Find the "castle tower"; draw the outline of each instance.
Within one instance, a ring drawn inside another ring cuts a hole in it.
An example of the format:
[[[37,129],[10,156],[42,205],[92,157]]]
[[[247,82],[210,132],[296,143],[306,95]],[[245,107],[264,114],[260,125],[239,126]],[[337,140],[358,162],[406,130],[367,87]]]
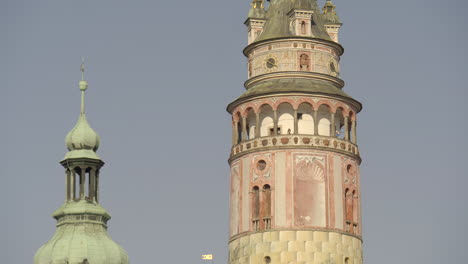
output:
[[[111,218],[107,211],[99,204],[99,188],[100,170],[104,163],[96,153],[100,140],[98,135],[89,125],[87,121],[84,106],[85,92],[89,84],[84,80],[84,68],[83,63],[81,67],[82,79],[78,84],[81,91],[81,109],[78,121],[74,128],[68,133],[65,140],[68,152],[60,163],[65,169],[65,203],[51,215],[57,220],[57,229],[54,236],[38,250],[34,258],[34,264],[128,264],[128,257],[125,251],[111,239],[107,232],[107,222]]]
[[[243,51],[248,60],[248,80],[244,83],[246,91],[226,108],[232,116],[232,151],[229,159],[230,169],[230,221],[229,264],[288,264],[292,263],[309,264],[359,264],[363,262],[362,252],[359,153],[356,134],[356,115],[362,108],[361,104],[343,91],[344,83],[339,77],[340,69],[340,57],[343,53],[343,48],[338,42],[338,32],[341,24],[332,2],[327,0],[322,14],[315,0],[271,0],[268,10],[262,10],[265,17],[249,17],[248,22],[254,18],[261,21],[261,33],[254,37],[249,33],[248,45]],[[254,0],[253,7],[259,2]]]

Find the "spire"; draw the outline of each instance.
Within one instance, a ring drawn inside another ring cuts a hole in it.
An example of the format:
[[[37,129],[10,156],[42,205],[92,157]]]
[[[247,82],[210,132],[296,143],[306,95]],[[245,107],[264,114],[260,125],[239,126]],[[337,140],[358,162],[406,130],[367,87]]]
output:
[[[64,159],[77,158],[88,158],[101,160],[96,153],[99,146],[100,139],[97,133],[92,129],[87,121],[86,117],[85,108],[85,92],[88,88],[88,84],[84,77],[84,59],[82,59],[82,63],[80,69],[82,77],[79,83],[79,88],[81,92],[81,103],[80,114],[77,122],[75,126],[67,135],[65,139],[66,145],[69,151],[66,155]]]
[[[265,18],[266,10],[265,12],[264,5],[264,0],[252,0],[251,7],[248,14],[248,18],[258,18],[262,19]]]
[[[342,24],[336,12],[336,7],[331,0],[327,0],[322,10],[323,10],[323,14],[324,18],[326,24],[337,24],[341,25]]]
[[[73,264],[83,263],[100,264],[128,264],[128,257],[124,249],[111,239],[107,231],[107,224],[111,217],[109,213],[100,204],[100,170],[104,163],[96,154],[99,144],[99,136],[89,125],[86,119],[85,108],[85,95],[88,85],[84,77],[84,61],[80,67],[82,77],[79,86],[81,93],[81,106],[79,118],[75,126],[67,135],[65,141],[69,151],[60,163],[65,169],[65,203],[51,215],[57,222],[55,235],[36,252],[34,259],[34,264],[68,263]]]

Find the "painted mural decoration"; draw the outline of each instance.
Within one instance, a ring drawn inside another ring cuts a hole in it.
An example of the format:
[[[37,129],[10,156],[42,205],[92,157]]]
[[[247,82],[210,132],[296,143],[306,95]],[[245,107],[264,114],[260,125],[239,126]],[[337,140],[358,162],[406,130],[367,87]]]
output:
[[[231,168],[231,188],[230,197],[231,195],[230,204],[230,234],[233,235],[239,233],[239,211],[240,189],[240,184],[239,165],[237,164]]]
[[[326,177],[324,168],[325,158],[323,157],[303,155],[305,156],[296,156],[295,162],[294,189],[294,217],[296,226],[325,226],[325,179]]]
[[[272,172],[271,161],[271,154],[265,154],[261,155],[257,155],[253,156],[253,160],[252,158],[253,163],[251,167],[252,169],[252,176],[251,178],[254,184],[260,185],[265,182],[267,182],[270,180]]]

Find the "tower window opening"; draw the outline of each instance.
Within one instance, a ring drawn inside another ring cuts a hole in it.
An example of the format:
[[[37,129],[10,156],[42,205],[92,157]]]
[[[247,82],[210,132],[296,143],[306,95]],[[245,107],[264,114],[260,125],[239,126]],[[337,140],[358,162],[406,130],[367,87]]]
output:
[[[73,190],[73,200],[77,200],[80,199],[80,188],[82,179],[81,174],[81,169],[77,167],[77,168],[74,169],[72,173],[72,176],[74,180],[73,185],[74,183]]]
[[[303,113],[298,113],[297,116],[298,120],[302,120],[303,118]]]
[[[91,195],[91,179],[90,174],[91,168],[87,168],[84,175],[85,182],[84,187],[84,194],[86,199],[89,200]]]
[[[271,229],[271,189],[270,185],[267,184],[263,186],[263,199],[262,203],[263,211],[262,209],[263,219],[263,229]]]
[[[301,34],[306,34],[306,23],[307,22],[303,21],[301,23]]]
[[[265,160],[259,160],[257,163],[257,168],[260,172],[261,171],[265,170],[266,166],[267,165]]]
[[[258,186],[256,186],[253,188],[252,195],[252,229],[255,231],[259,230],[260,226],[260,190]]]
[[[306,54],[301,54],[300,57],[300,70],[303,71],[308,71],[310,68],[310,60],[308,55]]]
[[[269,256],[265,256],[267,257],[264,257],[264,262],[267,264],[271,263],[271,258]]]

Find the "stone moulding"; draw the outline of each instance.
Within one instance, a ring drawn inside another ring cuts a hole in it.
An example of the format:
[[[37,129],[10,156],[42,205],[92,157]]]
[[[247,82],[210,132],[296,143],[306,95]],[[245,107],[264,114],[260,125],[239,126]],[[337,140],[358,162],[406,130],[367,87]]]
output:
[[[250,231],[240,233],[233,236],[229,238],[229,243],[241,237],[248,235],[260,233],[265,233],[279,231],[311,231],[330,232],[338,233],[340,234],[349,236],[358,239],[362,242],[363,241],[362,236],[360,236],[350,233],[344,231],[339,229],[327,228],[314,227],[302,228],[294,228],[288,227],[290,228],[274,228],[266,230]]]
[[[272,148],[276,149],[281,148],[292,148],[299,149],[303,148],[325,150],[336,152],[342,154],[355,158],[360,162],[361,161],[358,146],[349,141],[326,136],[304,135],[296,135],[292,134],[290,135],[282,135],[256,138],[242,142],[232,147],[230,156],[229,163],[239,157],[252,152],[263,151]]]

